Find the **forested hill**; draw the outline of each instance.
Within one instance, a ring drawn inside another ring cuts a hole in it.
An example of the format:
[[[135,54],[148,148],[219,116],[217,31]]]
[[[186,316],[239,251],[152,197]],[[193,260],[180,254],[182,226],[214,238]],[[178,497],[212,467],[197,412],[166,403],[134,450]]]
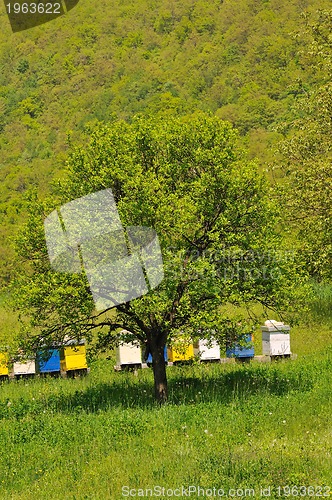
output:
[[[185,0],[102,0],[95,2],[80,0],[78,6],[66,15],[42,26],[12,35],[3,4],[0,13],[0,193],[1,249],[0,280],[5,284],[10,275],[10,239],[21,222],[20,206],[26,189],[36,186],[42,192],[46,192],[54,175],[60,171],[66,156],[66,140],[69,132],[74,142],[84,140],[82,133],[85,127],[99,120],[109,121],[115,118],[130,119],[137,112],[154,113],[167,110],[174,113],[186,113],[196,109],[208,110],[232,122],[248,140],[250,152],[264,162],[270,157],[266,147],[280,138],[279,125],[294,119],[292,106],[298,94],[315,86],[321,76],[313,72],[300,53],[305,54],[309,43],[305,35],[301,35],[307,20],[300,14],[306,11],[314,18],[316,9],[330,7],[330,0]]]

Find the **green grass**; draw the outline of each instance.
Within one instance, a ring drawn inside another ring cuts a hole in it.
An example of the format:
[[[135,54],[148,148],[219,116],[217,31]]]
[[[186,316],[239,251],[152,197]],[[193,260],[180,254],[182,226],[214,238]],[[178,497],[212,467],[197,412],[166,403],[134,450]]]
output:
[[[323,321],[332,326],[332,284],[314,283],[313,286],[314,294],[314,298],[311,307],[313,318],[316,322],[321,322]]]
[[[112,361],[100,360],[92,363],[90,376],[80,379],[39,379],[6,383],[1,385],[0,424],[0,499],[122,499],[121,488],[126,485],[132,488],[150,488],[157,484],[168,488],[195,485],[205,488],[254,488],[258,497],[259,488],[271,486],[271,498],[278,498],[275,488],[284,485],[331,485],[331,393],[332,347],[323,352],[289,361],[268,364],[234,365],[201,365],[168,368],[170,398],[167,406],[159,408],[152,399],[152,373],[149,369],[133,373],[114,373]]]
[[[331,432],[332,340],[329,322],[312,323],[291,328],[291,349],[299,358],[268,364],[254,362],[250,364],[207,364],[168,368],[169,403],[161,408],[156,405],[152,395],[153,378],[150,368],[137,373],[113,372],[114,360],[100,359],[92,362],[90,375],[80,379],[41,379],[13,381],[0,384],[0,500],[122,499],[122,486],[133,488],[152,488],[156,485],[167,488],[195,485],[204,488],[223,488],[227,495],[229,489],[255,489],[255,497],[260,497],[260,488],[271,487],[271,498],[279,498],[277,486],[332,486],[332,437]],[[1,307],[0,318],[9,335],[15,320]],[[255,353],[261,354],[261,335],[258,331],[255,337]],[[329,294],[323,290],[320,304],[327,303]],[[203,498],[193,494],[190,498]],[[245,498],[239,494],[235,498]]]

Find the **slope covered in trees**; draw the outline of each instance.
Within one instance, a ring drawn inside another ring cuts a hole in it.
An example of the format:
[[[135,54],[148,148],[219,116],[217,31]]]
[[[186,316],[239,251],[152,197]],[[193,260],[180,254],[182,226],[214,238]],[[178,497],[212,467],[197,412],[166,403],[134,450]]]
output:
[[[283,203],[287,206],[287,222],[291,224],[293,233],[296,237],[305,266],[309,273],[318,282],[331,282],[332,274],[331,270],[332,252],[332,208],[331,197],[332,175],[332,145],[331,140],[332,118],[332,11],[323,11],[318,21],[312,28],[313,39],[306,59],[319,76],[319,84],[312,92],[304,94],[299,100],[298,107],[304,113],[293,124],[292,133],[279,147],[282,154],[281,159],[281,180],[287,196]]]
[[[65,16],[37,28],[12,35],[3,7],[0,13],[1,30],[0,39],[0,217],[1,281],[6,284],[11,272],[10,238],[22,220],[21,206],[25,191],[34,186],[41,192],[47,191],[52,178],[61,172],[66,152],[66,140],[69,132],[73,141],[81,141],[83,129],[97,121],[110,121],[117,117],[129,120],[138,112],[184,114],[196,109],[208,111],[232,122],[246,139],[252,155],[259,155],[262,163],[269,158],[268,146],[280,138],[279,125],[294,118],[292,107],[297,95],[319,84],[320,75],[304,64],[298,53],[307,51],[308,42],[305,36],[295,36],[306,26],[302,11],[314,12],[319,8],[328,7],[328,0],[272,0],[178,1],[160,0],[120,1],[91,3],[81,0],[77,7]]]

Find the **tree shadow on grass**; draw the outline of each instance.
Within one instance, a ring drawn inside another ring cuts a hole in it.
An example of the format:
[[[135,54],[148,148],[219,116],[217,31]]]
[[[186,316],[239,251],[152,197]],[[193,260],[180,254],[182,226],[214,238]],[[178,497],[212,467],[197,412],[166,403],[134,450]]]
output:
[[[241,401],[249,398],[254,395],[265,394],[270,394],[278,396],[282,396],[294,391],[308,391],[312,389],[314,382],[310,379],[302,377],[297,374],[280,374],[276,369],[267,371],[257,371],[241,370],[225,373],[218,377],[215,376],[202,379],[198,377],[186,377],[182,376],[174,377],[169,384],[170,399],[174,404],[178,404],[186,402],[192,403],[197,401],[210,403],[211,402],[217,402],[221,404],[227,404],[236,400]]]
[[[277,368],[266,370],[236,370],[225,373],[213,373],[206,376],[199,374],[195,376],[188,376],[185,371],[173,372],[169,378],[168,384],[169,390],[169,404],[177,405],[182,404],[191,404],[199,401],[208,403],[217,402],[224,405],[236,400],[248,399],[251,395],[268,394],[283,396],[292,391],[309,391],[313,386],[313,380],[308,377],[303,377],[299,370],[282,375]],[[116,380],[112,383],[100,383],[80,391],[76,390],[73,394],[57,396],[54,401],[54,410],[62,412],[82,411],[93,412],[109,409],[113,407],[130,408],[152,408],[156,406],[153,394],[153,384],[148,381],[138,381],[127,377],[122,380]]]
[[[247,369],[243,368],[230,371],[225,373],[218,370],[198,370],[193,374],[180,368],[169,372],[169,396],[168,405],[178,405],[200,403],[219,403],[224,406],[231,402],[246,400],[254,395],[267,394],[282,396],[295,391],[308,391],[312,389],[314,382],[309,373],[305,375],[298,369],[282,373],[276,368],[267,369]],[[37,415],[44,411],[54,413],[95,413],[116,408],[126,409],[130,408],[151,409],[157,406],[153,396],[153,385],[152,380],[139,380],[135,377],[127,374],[119,374],[118,378],[109,383],[103,382],[76,390],[71,393],[50,394],[49,396],[34,400],[22,398],[9,406],[2,402],[0,408],[0,418],[6,418],[10,416],[20,418],[28,414]]]
[[[114,407],[129,408],[142,408],[153,407],[155,404],[152,394],[152,385],[144,381],[136,382],[130,383],[126,383],[125,387],[117,382],[111,383],[100,383],[81,390],[77,390],[71,394],[64,394],[54,400],[55,406],[54,410],[62,412],[71,412],[80,410],[90,412],[106,411]]]

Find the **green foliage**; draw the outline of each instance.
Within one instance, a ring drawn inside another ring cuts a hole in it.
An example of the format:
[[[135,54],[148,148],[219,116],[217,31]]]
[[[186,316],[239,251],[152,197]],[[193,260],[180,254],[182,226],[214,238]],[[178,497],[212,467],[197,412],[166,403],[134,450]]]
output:
[[[321,11],[318,22],[310,27],[313,37],[311,49],[305,60],[313,60],[316,66],[321,72],[323,83],[314,90],[306,93],[299,100],[297,105],[303,115],[293,124],[291,137],[283,143],[280,149],[283,156],[282,167],[284,186],[287,187],[286,202],[289,206],[290,221],[293,225],[295,233],[300,242],[299,249],[305,265],[314,279],[331,281],[332,235],[332,205],[331,201],[332,163],[331,133],[332,129],[332,86],[330,80],[331,68],[332,40],[330,35],[332,28],[332,11]]]
[[[298,52],[308,53],[310,39],[294,35],[307,21],[299,15],[304,8],[309,16],[318,7],[329,7],[329,0],[295,0],[285,3],[279,0],[253,2],[249,0],[176,2],[171,5],[165,0],[154,3],[146,0],[129,3],[120,1],[109,3],[103,0],[91,8],[84,3],[60,19],[29,31],[27,38],[24,33],[12,34],[6,20],[0,38],[0,176],[19,165],[23,172],[28,168],[38,180],[41,194],[45,192],[48,179],[61,169],[67,131],[72,130],[76,139],[81,138],[85,125],[99,120],[108,122],[114,115],[130,121],[136,113],[145,112],[154,114],[167,109],[177,114],[186,114],[197,109],[213,112],[235,124],[243,134],[248,134],[251,150],[260,152],[260,164],[272,157],[268,149],[274,136],[272,132],[279,124],[293,116],[290,109],[296,94],[297,81],[301,81],[303,88],[310,88],[325,78],[317,66],[299,60]],[[12,257],[10,238],[24,217],[24,213],[14,221],[6,217],[2,222],[0,244],[4,258],[1,262],[0,278],[3,283],[8,281],[8,262]],[[1,188],[0,203],[15,204],[20,196],[7,187]],[[27,151],[27,144],[48,143],[50,135],[53,139],[51,147]],[[261,143],[254,130],[268,131],[269,141]]]
[[[314,283],[313,288],[313,299],[311,304],[311,308],[313,315],[314,321],[318,323],[325,322],[331,326],[332,324],[332,288],[331,284]]]
[[[87,147],[74,148],[68,159],[68,175],[57,187],[58,196],[44,203],[31,203],[29,221],[18,239],[19,254],[31,261],[31,273],[16,285],[14,300],[32,319],[32,324],[43,339],[71,335],[88,335],[93,328],[108,327],[110,334],[121,327],[135,333],[142,342],[158,338],[164,343],[184,330],[189,335],[210,335],[214,329],[221,344],[251,329],[256,320],[250,320],[250,312],[258,301],[267,309],[291,312],[296,309],[302,290],[302,280],[293,262],[286,260],[280,251],[279,236],[276,232],[277,211],[270,198],[267,184],[252,162],[248,162],[236,144],[237,136],[231,126],[213,117],[199,113],[188,117],[158,119],[136,118],[131,125],[121,121],[95,129]],[[117,306],[116,318],[92,313],[92,304],[88,284],[83,275],[62,275],[50,269],[43,234],[43,218],[54,207],[105,188],[111,188],[124,226],[145,226],[154,228],[159,236],[163,256],[165,277],[159,287],[129,304]],[[246,312],[230,318],[228,313],[223,314],[221,307],[230,304],[236,307],[243,306]]]

